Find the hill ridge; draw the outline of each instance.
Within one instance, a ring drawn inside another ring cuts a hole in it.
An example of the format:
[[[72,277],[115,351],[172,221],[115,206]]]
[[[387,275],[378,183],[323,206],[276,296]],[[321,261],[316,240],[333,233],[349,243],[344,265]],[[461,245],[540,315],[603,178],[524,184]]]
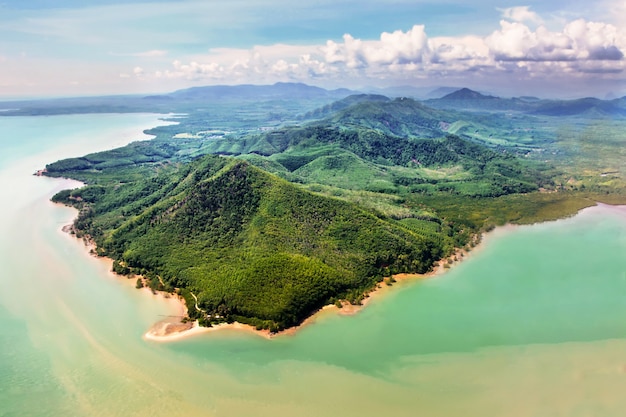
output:
[[[98,246],[98,254],[115,259],[114,269],[119,273],[144,275],[153,288],[170,291],[176,289],[192,304],[191,291],[198,297],[198,304],[207,315],[190,308],[189,315],[205,323],[234,320],[273,330],[278,330],[296,325],[325,304],[344,298],[356,303],[387,274],[394,272],[426,272],[444,253],[442,243],[428,235],[421,235],[379,217],[349,202],[313,193],[242,161],[212,156],[206,156],[186,166],[159,174],[167,176],[168,180],[184,184],[162,193],[160,188],[151,186],[155,179],[144,179],[123,185],[94,185],[57,194],[55,200],[78,207],[82,213],[74,224],[79,233],[92,235]],[[151,204],[148,199],[143,207],[131,210],[132,202],[141,200],[140,195],[148,194],[148,189],[160,197]],[[92,194],[96,188],[101,191],[88,204],[84,197]]]

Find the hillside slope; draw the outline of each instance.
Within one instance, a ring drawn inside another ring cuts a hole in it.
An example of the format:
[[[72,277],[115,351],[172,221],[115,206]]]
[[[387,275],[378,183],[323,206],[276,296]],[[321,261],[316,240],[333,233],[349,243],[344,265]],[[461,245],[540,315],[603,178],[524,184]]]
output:
[[[398,98],[390,101],[377,100],[358,103],[337,112],[318,124],[338,126],[359,126],[378,130],[386,134],[404,137],[421,138],[441,137],[443,130],[441,125],[455,121],[449,112],[445,112],[428,107],[414,100],[407,98]]]
[[[385,275],[402,272],[426,272],[444,253],[444,237],[433,233],[420,234],[403,227],[399,223],[382,219],[347,202],[314,194],[241,161],[209,156],[187,165],[166,170],[152,178],[105,186],[96,185],[57,194],[54,200],[77,206],[82,211],[75,225],[78,233],[91,234],[98,246],[98,253],[115,259],[115,271],[123,274],[136,273],[147,276],[154,288],[168,290],[178,289],[192,307],[196,296],[202,313],[190,307],[190,315],[206,321],[234,320],[276,330],[296,325],[325,304],[344,298],[355,303]]]

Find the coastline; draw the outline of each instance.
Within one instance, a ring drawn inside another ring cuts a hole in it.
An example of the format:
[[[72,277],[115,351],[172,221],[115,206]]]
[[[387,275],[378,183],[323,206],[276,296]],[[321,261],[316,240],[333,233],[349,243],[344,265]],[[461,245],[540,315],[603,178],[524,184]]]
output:
[[[141,288],[135,288],[136,278],[144,278],[137,275],[126,277],[115,273],[112,269],[114,260],[110,258],[97,255],[95,243],[87,236],[80,237],[76,235],[73,223],[74,218],[71,223],[65,225],[60,229],[61,233],[75,241],[80,241],[86,250],[84,253],[100,262],[106,264],[108,272],[113,279],[132,285],[133,290],[143,292],[157,298],[161,301],[169,304],[171,314],[166,318],[155,323],[143,334],[142,338],[147,341],[164,343],[185,339],[199,335],[220,331],[229,331],[246,332],[269,340],[280,336],[293,336],[301,329],[314,323],[324,316],[334,314],[349,316],[357,314],[374,300],[381,298],[392,289],[419,280],[433,278],[443,274],[452,267],[468,257],[470,251],[465,248],[458,248],[448,257],[440,259],[429,272],[422,274],[401,273],[385,278],[367,293],[359,306],[343,301],[341,308],[333,304],[325,305],[303,321],[299,325],[273,333],[268,330],[257,330],[254,326],[237,322],[216,324],[210,327],[201,327],[197,321],[182,321],[188,315],[188,308],[183,298],[178,295],[161,291],[155,291],[145,286]],[[481,246],[482,238],[494,230],[475,235],[472,240],[474,244],[472,252]],[[510,227],[506,225],[493,230]]]
[[[308,317],[299,325],[274,333],[267,330],[258,330],[253,326],[237,322],[231,323],[222,323],[208,327],[201,327],[197,321],[183,321],[182,318],[187,316],[187,307],[184,299],[178,295],[159,291],[154,291],[146,287],[139,289],[169,303],[174,314],[153,324],[143,335],[144,340],[155,342],[171,342],[217,331],[230,331],[247,332],[268,339],[277,337],[294,335],[302,328],[312,324],[327,314],[352,315],[357,314],[374,300],[381,298],[390,291],[398,287],[420,280],[434,278],[443,274],[483,247],[485,238],[496,233],[512,231],[524,225],[507,224],[502,226],[498,226],[491,230],[477,234],[473,237],[471,247],[456,248],[451,255],[438,261],[430,272],[422,274],[413,274],[405,273],[393,275],[385,278],[366,294],[360,305],[355,305],[343,302],[341,308],[333,304],[326,305]],[[113,259],[96,255],[94,242],[84,237],[79,239],[73,232],[73,223],[63,227],[62,232],[66,235],[82,241],[90,256],[106,263],[110,274],[116,279],[126,281],[131,285],[135,282],[132,278],[127,278],[112,272]],[[593,208],[616,211],[626,216],[626,205],[611,205],[596,202],[594,206],[584,208],[578,211],[576,215]]]
[[[198,335],[220,331],[244,331],[268,339],[272,339],[276,337],[293,336],[301,329],[314,323],[328,314],[336,314],[349,316],[357,314],[373,301],[381,298],[390,291],[407,284],[420,280],[433,278],[441,275],[467,257],[470,252],[465,248],[458,248],[449,257],[443,258],[436,263],[431,271],[423,274],[416,274],[404,273],[393,275],[385,278],[366,294],[360,305],[355,305],[345,302],[339,307],[334,304],[327,304],[308,317],[299,325],[273,333],[268,330],[258,330],[253,326],[237,322],[231,323],[222,323],[208,327],[200,327],[197,321],[186,323],[183,327],[179,321],[165,319],[156,323],[142,336],[146,340],[161,342],[169,342],[184,339]],[[485,232],[475,236],[474,241],[477,241],[475,248],[479,247],[484,235],[492,232]],[[184,299],[177,297],[182,306],[186,310]]]
[[[238,323],[223,323],[209,327],[201,327],[196,323],[190,328],[186,330],[164,334],[159,334],[159,323],[157,323],[144,335],[144,339],[161,342],[169,342],[217,331],[244,331],[267,339],[271,339],[276,337],[293,336],[301,329],[314,323],[329,314],[336,314],[349,316],[357,314],[371,303],[382,298],[389,292],[419,280],[435,278],[444,274],[466,259],[486,246],[491,236],[502,233],[507,233],[528,225],[506,224],[478,234],[473,237],[474,244],[469,251],[466,247],[458,248],[449,256],[438,261],[433,267],[432,271],[422,274],[397,274],[392,276],[395,282],[389,282],[389,276],[374,287],[365,297],[360,305],[354,305],[344,302],[340,308],[333,304],[326,305],[308,317],[299,325],[272,334],[267,330],[257,330],[254,326]],[[575,217],[590,209],[601,209],[619,213],[626,217],[626,205],[614,205],[596,202],[595,204],[581,209],[576,214],[552,221],[557,221]],[[184,306],[184,300],[180,301]]]

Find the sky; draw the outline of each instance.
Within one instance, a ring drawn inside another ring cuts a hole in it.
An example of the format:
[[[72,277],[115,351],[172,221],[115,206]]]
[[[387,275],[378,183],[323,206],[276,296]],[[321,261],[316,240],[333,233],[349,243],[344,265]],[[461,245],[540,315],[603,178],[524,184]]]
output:
[[[203,85],[270,84],[277,82],[301,82],[327,88],[344,87],[361,90],[399,86],[422,88],[466,87],[503,96],[532,95],[543,97],[626,96],[626,3],[622,0],[538,0],[504,1],[472,0],[316,0],[300,2],[277,0],[0,0],[0,98],[156,93]]]

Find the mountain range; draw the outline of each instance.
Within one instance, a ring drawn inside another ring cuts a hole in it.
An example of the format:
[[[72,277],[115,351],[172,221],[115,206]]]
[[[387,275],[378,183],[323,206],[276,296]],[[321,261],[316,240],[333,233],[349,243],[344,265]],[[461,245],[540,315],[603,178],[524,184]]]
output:
[[[392,99],[378,94],[354,94],[346,89],[329,91],[300,84],[276,84],[272,86],[203,87],[178,91],[168,95],[134,98],[127,103],[157,103],[167,109],[190,110],[186,117],[176,119],[178,124],[151,129],[155,139],[133,143],[121,148],[48,163],[43,175],[79,179],[88,186],[58,193],[53,200],[77,207],[80,213],[74,224],[74,233],[94,239],[98,254],[114,258],[114,271],[126,275],[140,274],[138,284],[177,293],[186,299],[190,316],[206,324],[234,320],[274,331],[297,325],[326,303],[359,303],[368,292],[395,272],[426,272],[456,247],[469,247],[475,234],[497,221],[506,222],[546,208],[562,196],[539,191],[556,191],[554,168],[526,157],[532,152],[542,153],[548,141],[534,130],[535,115],[602,117],[609,114],[621,115],[626,99],[555,101],[528,98],[504,99],[461,88],[437,99],[422,102],[404,97]]]
[[[166,94],[63,98],[54,99],[0,102],[0,116],[121,112],[185,112],[196,111],[199,106],[208,104],[215,105],[220,102],[263,102],[280,101],[298,103],[302,109],[310,108],[298,114],[301,119],[325,117],[334,112],[357,102],[385,101],[389,98],[381,94],[364,94],[344,88],[329,90],[300,83],[278,83],[271,85],[249,85],[193,87]],[[609,100],[603,100],[595,98],[583,98],[572,100],[540,99],[533,97],[524,97],[504,98],[485,94],[466,88],[454,89],[450,87],[442,87],[427,95],[440,97],[420,101],[426,106],[439,109],[466,111],[512,111],[551,116],[612,117],[626,117],[626,97]],[[411,96],[412,88],[381,90],[397,93],[405,92],[407,96]]]

